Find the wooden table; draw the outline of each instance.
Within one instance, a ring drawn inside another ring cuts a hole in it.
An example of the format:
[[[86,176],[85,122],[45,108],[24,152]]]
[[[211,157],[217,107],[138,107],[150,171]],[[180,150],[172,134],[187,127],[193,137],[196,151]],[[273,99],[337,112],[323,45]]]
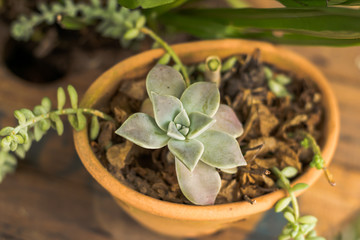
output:
[[[170,239],[151,232],[137,224],[120,210],[107,192],[102,189],[83,168],[74,150],[70,127],[66,126],[64,136],[60,138],[52,131],[43,140],[34,145],[24,161],[21,161],[15,174],[8,176],[0,186],[0,239],[48,240],[79,239],[106,240],[115,239],[127,239],[131,240],[144,239]],[[360,203],[360,147],[360,47],[340,48],[318,47],[288,47],[307,58],[321,69],[329,79],[339,103],[341,115],[341,133],[340,140],[331,168],[337,182],[337,187],[331,187],[323,177],[300,198],[300,207],[303,214],[313,214],[319,218],[318,231],[321,235],[332,237],[338,232],[340,228],[359,213]],[[98,68],[89,69],[85,72],[74,73],[62,80],[48,85],[35,85],[17,78],[8,71],[2,62],[0,62],[0,126],[14,125],[13,110],[25,107],[31,108],[40,102],[42,96],[52,96],[53,101],[58,86],[65,86],[71,82],[79,91],[80,95],[103,70]],[[204,240],[245,239],[275,239],[285,222],[280,214],[270,211],[262,216],[254,217],[251,221],[239,223],[232,228],[211,236],[200,238]],[[4,42],[7,38],[6,34],[0,34],[0,46],[4,46]],[[0,56],[4,49],[0,48]]]

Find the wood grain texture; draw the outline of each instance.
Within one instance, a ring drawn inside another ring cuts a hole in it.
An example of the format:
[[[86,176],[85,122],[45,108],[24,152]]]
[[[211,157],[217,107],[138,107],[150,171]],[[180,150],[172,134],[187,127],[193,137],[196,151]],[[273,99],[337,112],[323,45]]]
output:
[[[169,239],[151,232],[137,224],[120,210],[109,195],[94,182],[78,160],[72,144],[71,130],[67,126],[64,137],[60,138],[53,132],[43,140],[35,145],[14,175],[8,176],[0,186],[0,239],[24,239],[28,240],[57,239],[93,239],[97,240],[124,239],[134,240],[141,239]],[[340,140],[331,169],[338,184],[335,188],[329,186],[324,178],[319,181],[300,198],[301,210],[303,214],[313,214],[319,218],[318,233],[330,237],[335,235],[339,228],[355,215],[360,209],[360,191],[359,187],[360,175],[360,69],[355,60],[360,57],[360,47],[340,48],[316,47],[288,47],[306,57],[321,69],[330,81],[339,103],[341,116],[341,133]],[[81,95],[92,81],[102,72],[98,69],[73,74],[62,80],[53,84],[42,86],[31,84],[15,77],[5,67],[0,61],[0,126],[15,124],[12,115],[14,110],[23,107],[31,108],[40,102],[42,96],[50,96],[55,100],[57,86],[65,86],[70,83],[76,87]],[[204,240],[237,239],[275,239],[282,224],[281,218],[269,212],[264,216],[257,216],[248,221],[236,223],[232,228],[211,236],[200,238]],[[0,47],[6,36],[0,34]],[[276,229],[272,232],[265,229]]]

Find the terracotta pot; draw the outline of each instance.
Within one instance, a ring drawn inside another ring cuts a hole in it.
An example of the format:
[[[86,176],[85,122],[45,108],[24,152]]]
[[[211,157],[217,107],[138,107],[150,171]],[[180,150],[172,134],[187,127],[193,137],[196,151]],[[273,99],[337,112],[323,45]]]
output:
[[[212,233],[228,226],[235,222],[246,218],[257,213],[263,212],[273,207],[277,200],[285,196],[284,191],[279,190],[256,198],[256,204],[252,205],[247,202],[239,202],[210,206],[195,206],[172,203],[151,198],[133,190],[121,183],[109,173],[95,156],[90,148],[87,131],[74,132],[75,147],[84,165],[93,177],[106,189],[110,192],[117,202],[126,212],[145,226],[157,232],[168,235],[180,237],[193,237]],[[326,164],[329,164],[334,153],[339,134],[339,113],[335,98],[326,79],[315,66],[303,58],[285,49],[261,42],[241,40],[214,40],[174,45],[173,48],[183,61],[188,64],[204,61],[207,56],[216,55],[222,58],[239,54],[250,54],[258,47],[262,52],[262,61],[276,65],[280,69],[295,73],[298,77],[311,79],[318,85],[323,95],[323,103],[325,108],[324,123],[324,131],[322,151]],[[161,48],[144,52],[120,62],[102,75],[93,83],[86,93],[81,103],[82,107],[92,107],[99,108],[104,105],[115,92],[121,82],[134,78],[145,76],[164,52]],[[323,172],[309,167],[293,184],[301,182],[311,185],[321,176]]]

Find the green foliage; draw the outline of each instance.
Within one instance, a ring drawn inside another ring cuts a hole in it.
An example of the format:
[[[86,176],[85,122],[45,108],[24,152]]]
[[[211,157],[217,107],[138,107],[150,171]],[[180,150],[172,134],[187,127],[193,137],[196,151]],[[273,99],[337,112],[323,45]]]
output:
[[[358,23],[360,20],[359,10],[355,9],[329,7],[327,8],[285,8],[263,9],[244,8],[238,9],[188,9],[164,14],[159,18],[162,23],[175,27],[177,30],[186,32],[198,37],[207,39],[220,38],[242,38],[261,39],[279,43],[322,45],[352,45],[360,43],[360,27]]]
[[[276,0],[282,4],[287,7],[300,8],[319,7],[326,7],[334,5],[354,6],[358,6],[360,5],[360,1],[358,0]]]
[[[275,208],[275,212],[282,212],[285,218],[288,222],[283,229],[281,235],[277,238],[280,240],[298,239],[311,240],[313,239],[324,240],[323,236],[319,238],[314,230],[317,222],[317,218],[313,216],[308,215],[304,216],[300,216],[299,208],[298,203],[294,194],[295,191],[303,190],[309,186],[304,183],[299,183],[292,187],[291,187],[289,179],[288,180],[287,175],[294,177],[298,171],[296,169],[291,167],[285,168],[281,171],[275,167],[271,168],[271,169],[278,179],[279,186],[285,190],[286,190],[289,196],[281,199],[276,203]],[[290,207],[290,202],[293,207]]]
[[[288,7],[298,8],[315,7],[327,7],[327,0],[276,0],[285,6]]]
[[[275,94],[275,96],[279,97],[279,98],[288,96],[288,97],[292,98],[292,96],[288,91],[286,87],[290,82],[291,84],[291,79],[287,76],[283,74],[274,74],[270,68],[266,67],[264,67],[264,73],[266,78],[268,82],[268,86],[271,91]]]
[[[144,113],[136,113],[129,117],[115,133],[144,148],[155,149],[163,147],[167,145],[170,151],[175,157],[177,174],[180,187],[186,197],[195,204],[202,205],[213,204],[221,185],[221,180],[216,168],[226,170],[235,168],[246,164],[236,139],[243,131],[242,126],[232,109],[220,104],[220,92],[214,83],[204,82],[197,82],[186,88],[185,83],[180,73],[169,66],[157,65],[149,72],[146,81],[146,86],[153,108],[154,118]]]
[[[317,143],[313,136],[312,137],[309,133],[303,131],[298,133],[303,137],[303,141],[302,139],[301,144],[305,149],[310,147],[314,154],[313,158],[309,165],[311,166],[309,167],[315,167],[320,170],[324,168],[325,161],[324,160],[322,157],[320,148]]]
[[[157,7],[160,6],[169,4],[174,2],[177,0],[118,0],[118,3],[123,6],[128,8],[133,9],[140,7],[144,8],[144,9]]]
[[[45,97],[42,99],[41,104],[34,107],[33,111],[26,109],[15,110],[14,115],[18,122],[18,126],[14,127],[5,127],[0,130],[0,183],[6,174],[12,172],[16,165],[16,158],[9,152],[14,152],[18,157],[23,158],[25,157],[25,153],[29,150],[33,141],[40,141],[49,129],[52,128],[56,130],[59,136],[63,134],[64,130],[64,126],[60,116],[63,115],[67,115],[72,126],[77,130],[81,130],[85,128],[87,120],[83,113],[85,113],[93,115],[90,130],[90,135],[92,139],[96,138],[99,131],[98,117],[109,120],[113,119],[109,116],[96,110],[84,108],[78,108],[77,101],[77,92],[70,84],[68,87],[68,92],[72,108],[63,109],[66,99],[64,88],[58,88],[58,109],[52,110],[52,104],[49,98]]]
[[[81,29],[87,26],[97,24],[96,29],[102,36],[121,40],[120,41],[123,46],[127,46],[131,40],[142,39],[144,35],[138,30],[146,24],[146,18],[141,14],[139,10],[135,10],[131,11],[124,7],[119,7],[116,0],[111,0],[107,1],[107,5],[103,6],[99,0],[92,0],[91,4],[79,3],[75,3],[71,0],[66,0],[62,2],[64,4],[55,2],[50,5],[47,5],[43,3],[38,6],[39,13],[34,13],[30,16],[21,16],[12,24],[11,31],[12,36],[16,39],[26,41],[30,39],[34,31],[35,27],[43,23],[50,25],[55,23],[57,21],[64,29],[75,30]]]

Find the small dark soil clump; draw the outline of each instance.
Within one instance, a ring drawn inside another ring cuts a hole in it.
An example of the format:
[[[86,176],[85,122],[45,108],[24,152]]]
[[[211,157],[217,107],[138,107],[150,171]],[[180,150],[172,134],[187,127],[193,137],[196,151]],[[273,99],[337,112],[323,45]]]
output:
[[[237,139],[247,162],[247,166],[239,167],[236,174],[221,173],[222,181],[222,187],[215,204],[242,201],[250,201],[254,198],[276,190],[275,178],[270,173],[269,168],[275,166],[281,169],[287,166],[292,166],[298,169],[300,174],[307,167],[313,156],[311,151],[303,149],[300,144],[302,138],[295,133],[301,130],[308,132],[321,144],[321,137],[323,117],[323,107],[321,103],[321,94],[315,84],[308,79],[299,79],[291,73],[284,72],[276,67],[260,61],[260,54],[257,50],[253,55],[236,56],[238,60],[234,67],[228,71],[222,73],[222,82],[220,87],[221,97],[221,102],[233,108],[244,127],[244,134]],[[132,188],[146,195],[159,199],[172,202],[190,204],[188,200],[183,196],[177,182],[173,157],[166,147],[156,150],[143,149],[113,133],[132,113],[139,112],[143,102],[147,97],[144,78],[122,83],[118,91],[109,104],[110,112],[115,116],[116,122],[101,122],[101,132],[97,141],[92,142],[93,149],[97,156],[112,174],[122,182]],[[268,79],[264,70],[265,66],[272,71],[274,78],[278,75],[285,75],[291,79],[291,83],[285,86],[290,95],[283,97],[277,97],[268,87]],[[195,69],[191,74],[191,79],[203,79],[203,72]]]

